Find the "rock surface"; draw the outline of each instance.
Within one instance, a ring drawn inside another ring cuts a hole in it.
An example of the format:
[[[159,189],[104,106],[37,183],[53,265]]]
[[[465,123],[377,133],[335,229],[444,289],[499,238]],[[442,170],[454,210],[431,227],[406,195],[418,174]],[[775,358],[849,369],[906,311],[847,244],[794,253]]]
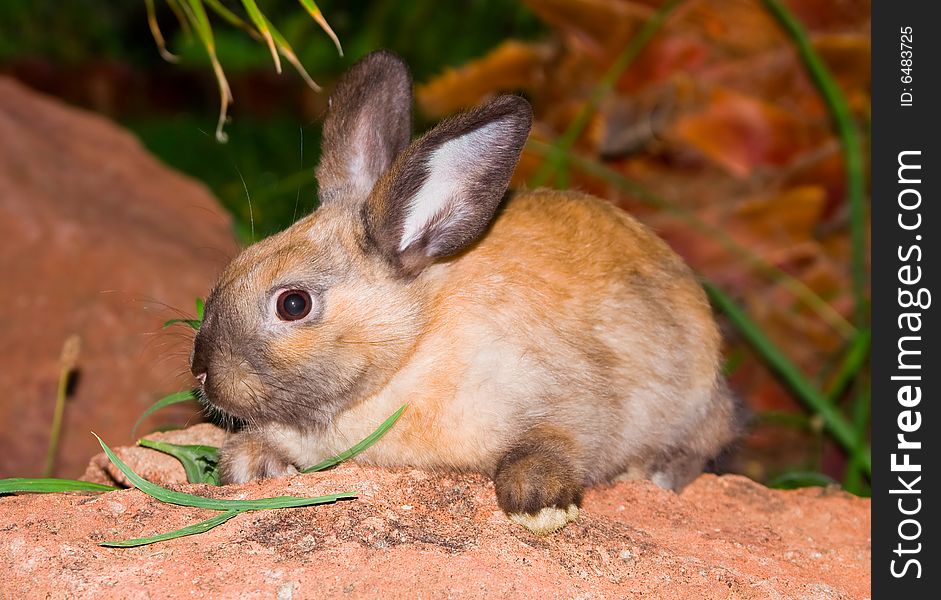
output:
[[[191,384],[186,368],[190,334],[182,329],[159,331],[164,320],[177,316],[174,308],[191,315],[195,297],[205,295],[216,273],[237,250],[229,218],[204,187],[158,163],[134,138],[106,120],[38,95],[10,79],[0,78],[0,238],[0,366],[0,477],[40,475],[54,406],[61,350],[66,339],[75,334],[82,338],[78,381],[67,409],[57,471],[60,476],[77,476],[98,447],[90,429],[114,444],[131,442],[133,421],[160,396]],[[149,424],[185,422],[195,414],[193,407],[179,406],[159,413]]]
[[[134,489],[97,495],[60,495],[0,497],[0,596],[168,598],[480,597],[575,598],[868,598],[870,594],[870,502],[838,491],[816,488],[787,492],[768,489],[742,477],[703,475],[679,496],[644,481],[622,482],[588,492],[579,521],[550,536],[540,538],[513,524],[496,508],[492,484],[478,475],[441,475],[347,464],[332,471],[220,488],[190,485],[171,487],[214,497],[253,498],[282,495],[312,496],[350,490],[359,497],[332,505],[245,513],[206,533],[137,548],[119,549],[100,547],[97,542],[153,535],[210,518],[212,511],[162,504]]]
[[[135,472],[147,480],[165,485],[187,483],[186,473],[181,463],[174,457],[139,446],[111,448],[119,458],[123,461]],[[225,439],[225,430],[208,423],[203,423],[185,429],[151,433],[141,436],[147,439],[181,445],[204,445],[220,447]],[[81,479],[85,481],[120,487],[132,487],[125,476],[108,458],[104,452],[100,452],[91,459]]]

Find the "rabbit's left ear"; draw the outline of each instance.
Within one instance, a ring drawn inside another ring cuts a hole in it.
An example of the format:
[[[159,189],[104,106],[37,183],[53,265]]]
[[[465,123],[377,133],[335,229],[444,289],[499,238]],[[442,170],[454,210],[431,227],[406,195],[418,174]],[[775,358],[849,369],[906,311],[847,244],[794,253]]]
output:
[[[493,217],[506,191],[531,126],[532,110],[528,102],[521,97],[505,95],[441,123],[406,149],[390,169],[377,183],[363,208],[367,235],[379,251],[405,275],[414,276],[437,259],[455,254],[474,242],[483,234]]]
[[[367,55],[342,76],[330,98],[330,104],[324,124],[321,159],[317,168],[320,202],[325,204],[341,198],[362,202],[367,198],[377,180],[393,163],[396,158],[408,145],[411,139],[412,84],[408,69],[402,59],[387,51],[378,51]]]

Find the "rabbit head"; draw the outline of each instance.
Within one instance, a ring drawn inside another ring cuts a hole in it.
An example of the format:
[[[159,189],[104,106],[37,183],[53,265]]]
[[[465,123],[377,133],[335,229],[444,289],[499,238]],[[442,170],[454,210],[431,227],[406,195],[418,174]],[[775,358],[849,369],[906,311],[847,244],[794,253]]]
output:
[[[411,144],[411,80],[404,62],[386,51],[367,55],[342,77],[331,97],[323,131],[322,157],[317,172],[320,207],[288,229],[245,249],[225,270],[207,298],[204,321],[196,337],[190,364],[209,404],[224,413],[250,423],[279,422],[302,426],[324,426],[337,413],[382,386],[405,360],[428,322],[435,285],[435,269],[447,269],[446,261],[469,248],[483,235],[501,203],[531,125],[531,106],[522,98],[506,95],[445,121]]]

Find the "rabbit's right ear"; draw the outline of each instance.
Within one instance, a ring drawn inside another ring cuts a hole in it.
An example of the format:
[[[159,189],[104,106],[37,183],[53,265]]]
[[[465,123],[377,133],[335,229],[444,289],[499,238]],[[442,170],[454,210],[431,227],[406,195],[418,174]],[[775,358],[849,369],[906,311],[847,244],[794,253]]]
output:
[[[368,196],[376,181],[391,165],[395,159],[409,144],[411,135],[412,82],[407,66],[399,57],[389,51],[378,51],[365,56],[340,78],[329,100],[329,106],[323,129],[322,156],[316,172],[319,188],[319,198],[322,205],[340,197],[361,202]]]
[[[441,122],[406,149],[377,184],[362,208],[367,240],[402,276],[412,277],[437,260],[456,255],[481,238],[496,215],[518,161],[532,124],[532,108],[525,99],[512,95],[503,95]]]

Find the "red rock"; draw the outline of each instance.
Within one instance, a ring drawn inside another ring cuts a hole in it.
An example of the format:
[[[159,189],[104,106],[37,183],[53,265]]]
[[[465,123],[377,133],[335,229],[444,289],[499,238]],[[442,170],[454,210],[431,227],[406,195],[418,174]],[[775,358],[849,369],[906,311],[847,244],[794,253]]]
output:
[[[190,485],[172,487],[213,497],[250,498],[283,495],[311,496],[344,491],[356,492],[359,498],[332,505],[245,513],[206,533],[132,549],[97,547],[97,542],[158,534],[209,518],[214,512],[162,504],[134,489],[94,496],[57,494],[0,498],[0,595],[21,596],[275,598],[371,597],[680,598],[862,598],[870,596],[870,502],[839,491],[816,488],[793,491],[773,491],[742,477],[703,475],[679,496],[644,481],[622,482],[588,492],[579,520],[553,536],[537,537],[510,522],[496,506],[492,484],[481,476],[436,474],[345,464],[332,471],[220,488]]]
[[[62,345],[73,333],[81,336],[80,378],[67,408],[56,473],[76,477],[99,446],[89,430],[94,430],[112,445],[131,443],[133,422],[156,398],[191,384],[185,369],[190,336],[182,329],[160,332],[161,322],[176,315],[170,306],[192,315],[195,296],[204,296],[216,273],[236,251],[230,220],[204,187],[159,163],[130,135],[104,119],[41,96],[8,79],[0,78],[0,240],[0,365],[0,477],[40,475],[52,416]],[[184,423],[195,415],[194,408],[178,405],[148,423]]]
[[[161,452],[138,446],[111,448],[134,472],[150,481],[162,484],[181,484],[188,482],[183,466],[176,458]],[[218,447],[224,442],[225,431],[207,422],[186,429],[152,433],[141,436],[146,439],[184,445],[206,445]],[[81,479],[92,482],[123,487],[131,487],[130,483],[124,475],[108,458],[104,452],[100,452],[91,459]]]

